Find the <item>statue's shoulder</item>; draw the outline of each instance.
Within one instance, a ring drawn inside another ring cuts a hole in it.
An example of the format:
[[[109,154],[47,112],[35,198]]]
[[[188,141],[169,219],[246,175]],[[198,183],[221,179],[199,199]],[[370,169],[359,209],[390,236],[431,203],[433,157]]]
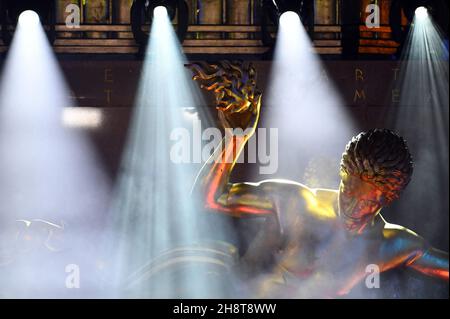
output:
[[[337,211],[337,202],[338,192],[337,190],[327,189],[311,188],[303,184],[294,181],[281,179],[268,179],[270,180],[265,180],[258,183],[258,187],[260,187],[268,194],[273,193],[273,194],[277,193],[287,200],[294,198],[297,198],[303,202],[306,212],[311,216],[318,219],[323,220],[335,219],[338,216]]]
[[[324,220],[336,219],[338,217],[337,206],[338,191],[330,189],[310,188],[305,186],[301,190],[301,195],[304,199],[306,204],[306,209],[308,213],[319,219]]]
[[[287,191],[305,192],[309,193],[318,198],[323,199],[336,200],[338,194],[337,190],[317,188],[311,188],[301,183],[295,181],[284,179],[266,179],[268,180],[263,180],[258,183],[246,183],[251,184],[259,186],[269,190],[281,189]]]
[[[425,239],[413,231],[403,226],[387,222],[382,218],[384,225],[382,231],[384,239],[392,243],[399,248],[405,248],[407,247],[411,249],[417,249],[423,247],[425,244]]]
[[[268,179],[262,181],[258,183],[258,186],[261,187],[268,192],[278,192],[276,191],[282,192],[286,194],[293,193],[298,193],[303,190],[309,189],[308,187],[300,183],[291,180],[283,179]]]
[[[384,233],[386,237],[394,237],[399,236],[406,239],[409,238],[420,237],[415,232],[405,227],[400,225],[387,222],[380,214],[380,220],[382,221],[383,225],[383,233]]]
[[[338,190],[328,189],[324,189],[318,188],[320,189],[313,189],[315,193],[318,200],[322,201],[327,202],[334,205],[335,204],[337,203],[338,195],[339,191]]]

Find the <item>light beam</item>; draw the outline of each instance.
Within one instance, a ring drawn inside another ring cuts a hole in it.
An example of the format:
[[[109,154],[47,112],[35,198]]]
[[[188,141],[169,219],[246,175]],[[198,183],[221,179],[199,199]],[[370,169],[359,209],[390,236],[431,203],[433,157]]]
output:
[[[38,14],[34,11],[30,10],[26,10],[20,14],[18,21],[19,25],[26,28],[34,28],[39,27],[40,23],[40,19]]]
[[[281,15],[270,79],[266,91],[263,103],[262,115],[263,125],[279,129],[279,143],[280,163],[278,173],[273,177],[293,179],[305,183],[311,182],[312,187],[337,187],[340,157],[348,140],[356,131],[339,95],[329,77],[318,56],[314,51],[314,47],[298,15],[294,12],[287,12]],[[319,181],[320,185],[316,182],[312,183],[313,178],[305,178],[306,168],[314,158],[323,163],[322,158],[330,159],[326,162],[333,163],[331,167],[324,167],[320,170],[321,176],[314,179]]]
[[[418,7],[415,11],[415,16],[419,19],[424,19],[428,18],[428,9],[426,7],[422,6],[420,7]]]
[[[165,261],[165,256],[182,252],[199,253],[199,249],[192,249],[202,238],[199,225],[200,211],[196,209],[190,191],[201,164],[175,164],[170,157],[172,147],[175,143],[171,138],[173,132],[180,129],[184,132],[191,132],[192,119],[197,117],[193,110],[200,111],[198,106],[204,106],[199,89],[191,78],[190,71],[185,67],[186,61],[174,30],[164,7],[156,7],[144,63],[126,148],[123,156],[120,176],[118,176],[115,198],[111,211],[112,225],[112,238],[106,238],[112,245],[111,250],[113,254],[111,265],[115,282],[114,292],[122,296],[142,298],[155,297],[159,298],[206,297],[214,296],[218,288],[212,281],[207,281],[208,271],[202,268],[202,264],[199,260],[208,260],[201,256],[188,258],[183,256]],[[171,265],[180,267],[181,273],[175,277],[171,277]],[[197,260],[193,267],[192,260]]]
[[[283,25],[283,28],[296,28],[300,22],[300,18],[298,14],[292,11],[287,11],[280,16],[280,25]]]
[[[0,231],[3,247],[12,247],[10,254],[11,264],[0,268],[0,295],[18,298],[56,298],[73,297],[78,293],[83,296],[91,287],[91,274],[89,263],[94,263],[96,253],[90,247],[99,224],[103,219],[109,197],[109,182],[95,151],[85,132],[79,129],[80,125],[99,120],[98,112],[80,115],[71,103],[67,86],[44,30],[35,11],[26,11],[21,14],[2,72],[0,84]],[[74,262],[86,270],[84,288],[76,292],[65,287],[65,266]],[[60,230],[65,244],[57,248],[62,250],[55,252],[46,232],[49,227]],[[27,234],[22,240],[17,234],[17,220],[25,220],[19,233]],[[20,246],[26,244],[33,248],[25,251]],[[10,232],[17,235],[2,237]],[[0,259],[4,258],[2,249]]]
[[[163,18],[167,16],[168,14],[166,7],[162,6],[156,6],[154,10],[154,16],[158,18]]]
[[[448,48],[445,44],[444,38],[430,15],[423,15],[417,12],[404,45],[401,60],[398,67],[400,70],[398,79],[394,84],[393,89],[400,91],[400,101],[391,106],[386,116],[389,127],[407,139],[414,161],[414,172],[412,180],[405,192],[402,200],[392,206],[392,217],[401,220],[412,220],[408,227],[431,235],[429,239],[433,245],[433,234],[447,233],[448,214],[441,214],[449,210],[449,200],[448,196],[449,186],[449,83]],[[441,220],[439,229],[429,226],[433,224],[422,223],[424,219],[437,219]],[[410,219],[409,214],[414,211],[419,218]],[[447,250],[449,246],[440,248]]]

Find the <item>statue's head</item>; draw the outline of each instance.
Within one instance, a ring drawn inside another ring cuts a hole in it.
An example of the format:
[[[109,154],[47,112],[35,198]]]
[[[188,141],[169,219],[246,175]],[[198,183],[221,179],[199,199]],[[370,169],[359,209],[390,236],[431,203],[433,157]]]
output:
[[[341,216],[345,217],[347,226],[352,230],[360,227],[373,218],[381,209],[397,199],[408,184],[411,178],[413,170],[413,162],[405,140],[390,130],[380,129],[374,129],[355,136],[348,144],[342,157],[340,174],[341,180],[339,191],[339,209]]]

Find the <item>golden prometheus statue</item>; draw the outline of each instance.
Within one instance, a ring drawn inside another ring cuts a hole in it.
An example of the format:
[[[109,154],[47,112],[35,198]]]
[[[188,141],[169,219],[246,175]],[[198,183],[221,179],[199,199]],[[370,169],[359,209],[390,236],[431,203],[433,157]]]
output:
[[[256,130],[261,109],[261,95],[256,86],[256,70],[252,65],[241,62],[220,62],[215,64],[197,63],[189,65],[201,87],[215,93],[219,119],[223,128],[240,128],[246,132],[241,134],[225,129],[226,138],[222,141],[221,153],[213,155],[216,159],[209,162],[202,168],[193,190],[196,196],[200,197],[205,210],[209,212],[225,214],[235,217],[266,218],[265,238],[251,245],[242,263],[255,262],[262,255],[271,255],[273,262],[269,270],[253,282],[255,296],[267,298],[330,298],[344,295],[366,278],[371,267],[381,272],[400,267],[410,268],[423,274],[448,280],[448,253],[430,247],[422,237],[404,227],[387,222],[381,214],[382,209],[398,198],[409,182],[413,171],[413,162],[405,140],[392,131],[381,129],[376,129],[356,135],[348,144],[342,157],[340,174],[341,182],[338,190],[322,189],[313,189],[295,181],[277,180],[265,180],[258,183],[231,183],[230,177],[238,157]]]

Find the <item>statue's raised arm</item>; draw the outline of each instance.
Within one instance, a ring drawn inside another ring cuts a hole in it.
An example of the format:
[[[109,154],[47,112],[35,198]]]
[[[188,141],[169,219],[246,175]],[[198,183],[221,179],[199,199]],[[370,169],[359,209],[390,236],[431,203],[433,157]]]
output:
[[[199,82],[203,89],[214,92],[216,99],[216,104],[219,120],[225,132],[225,136],[220,146],[203,167],[196,180],[193,191],[204,203],[205,208],[210,211],[225,213],[232,216],[253,215],[263,216],[272,214],[272,203],[264,198],[255,184],[242,183],[238,184],[230,183],[229,178],[237,159],[248,141],[254,134],[258,124],[260,114],[262,94],[258,89],[256,83],[257,71],[251,63],[222,61],[214,64],[202,63],[189,64],[188,66],[195,74],[193,79]]]

